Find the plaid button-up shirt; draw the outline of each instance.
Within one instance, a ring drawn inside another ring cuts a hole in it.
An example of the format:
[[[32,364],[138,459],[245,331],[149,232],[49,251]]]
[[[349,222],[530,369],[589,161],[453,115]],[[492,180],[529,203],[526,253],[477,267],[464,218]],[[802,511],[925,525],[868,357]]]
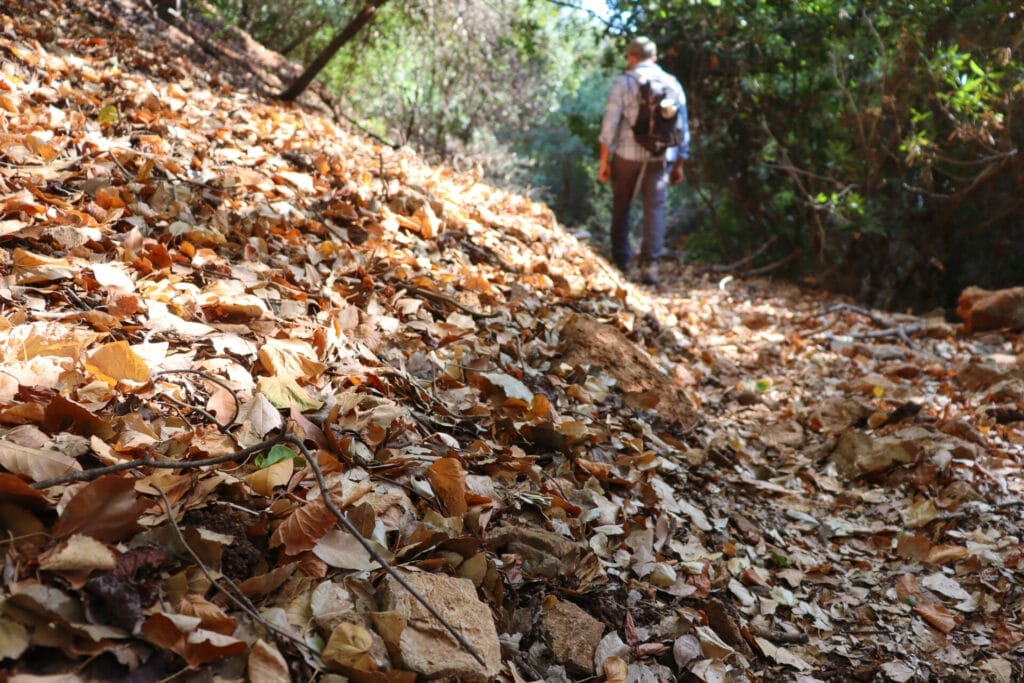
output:
[[[690,136],[685,92],[677,80],[652,61],[640,62],[632,69],[616,77],[610,89],[602,123],[599,141],[607,146],[613,154],[630,161],[646,161],[654,156],[635,141],[631,126],[637,117],[639,106],[639,82],[653,78],[668,85],[675,91],[678,102],[679,114],[680,146],[667,149],[666,160],[672,163],[677,157],[688,158]]]

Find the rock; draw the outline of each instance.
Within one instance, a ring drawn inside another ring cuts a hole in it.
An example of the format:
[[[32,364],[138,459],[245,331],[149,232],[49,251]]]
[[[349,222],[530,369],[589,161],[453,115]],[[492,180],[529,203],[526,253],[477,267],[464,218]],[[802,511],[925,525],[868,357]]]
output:
[[[956,379],[965,388],[974,390],[987,388],[1003,381],[1016,379],[1024,380],[1024,359],[1002,355],[997,355],[978,361],[971,361],[958,368],[956,372]]]
[[[854,478],[864,474],[883,471],[897,464],[904,464],[912,461],[916,455],[919,445],[916,440],[890,437],[876,438],[864,432],[852,431],[844,434],[840,437],[831,457],[841,475],[847,478]]]
[[[536,528],[507,526],[495,529],[488,534],[488,547],[497,552],[516,554],[523,558],[523,571],[531,575],[555,578],[565,573],[576,566],[580,558],[580,546],[564,536]]]
[[[541,619],[546,635],[546,640],[556,662],[563,665],[572,673],[591,675],[595,673],[595,653],[604,632],[604,624],[593,617],[572,602],[558,600],[545,608]]]
[[[965,331],[969,333],[979,331],[1024,327],[1024,286],[992,291],[974,287],[967,287],[958,298],[957,315],[964,323]]]
[[[465,683],[484,682],[495,678],[501,667],[500,646],[490,608],[478,599],[473,583],[467,579],[399,569],[402,577],[417,591],[452,625],[457,628],[484,660],[484,667],[455,640],[453,636],[392,576],[387,576],[379,590],[383,610],[396,613],[406,622],[397,642],[403,668],[420,673],[426,679],[458,680]]]
[[[664,421],[686,430],[693,428],[698,421],[697,410],[681,386],[660,370],[650,355],[613,326],[580,314],[572,314],[562,330],[562,342],[565,352],[561,360],[571,366],[597,366],[616,380],[616,388],[622,392],[627,402],[655,411]]]

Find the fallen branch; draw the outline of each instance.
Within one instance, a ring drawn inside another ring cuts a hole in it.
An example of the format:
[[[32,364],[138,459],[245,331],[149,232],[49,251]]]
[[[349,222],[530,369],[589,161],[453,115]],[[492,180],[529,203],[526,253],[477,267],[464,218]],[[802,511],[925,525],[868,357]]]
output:
[[[158,486],[153,485],[162,498],[168,519],[175,533],[178,540],[207,579],[218,590],[239,609],[255,621],[261,624],[267,631],[287,640],[307,652],[315,662],[319,662],[319,655],[302,640],[266,621],[260,614],[258,610],[230,578],[222,574],[221,578],[230,587],[230,591],[217,580],[188,543],[174,517],[173,508],[164,491]]]
[[[788,255],[764,266],[746,271],[744,274],[747,276],[758,276],[773,272],[786,265],[800,256],[801,252],[800,249],[796,249]]]
[[[187,469],[211,466],[245,458],[268,449],[284,440],[285,435],[279,435],[255,445],[232,453],[207,459],[187,461],[161,460],[146,457],[113,465],[71,472],[46,480],[34,483],[30,486],[35,489],[44,489],[54,486],[71,482],[92,481],[108,474],[145,467],[169,469]]]
[[[778,235],[774,235],[753,252],[735,262],[728,264],[716,264],[705,267],[699,270],[699,274],[714,273],[729,273],[734,272],[750,263],[760,256],[778,240]]]
[[[325,506],[337,520],[357,541],[370,556],[387,574],[393,578],[423,606],[455,639],[458,643],[482,665],[486,668],[486,664],[482,657],[457,629],[448,622],[414,587],[391,566],[368,541],[348,518],[344,516],[331,499],[330,492],[322,471],[315,457],[298,436],[284,435],[281,440],[293,445],[301,451],[307,463],[313,471],[318,483]]]
[[[483,313],[464,305],[451,297],[447,295],[418,287],[398,278],[394,278],[390,280],[394,286],[402,288],[413,294],[435,301],[448,304],[469,315],[475,319],[488,319],[502,316],[504,312],[500,311],[493,313]]]
[[[223,388],[230,394],[234,402],[235,410],[230,420],[225,424],[220,423],[218,419],[205,409],[193,406],[179,401],[173,397],[165,394],[166,398],[178,405],[197,412],[205,417],[213,423],[221,433],[228,433],[230,426],[238,416],[240,409],[240,402],[233,389],[224,381],[203,371],[190,369],[182,369],[180,370],[167,370],[156,373],[153,377],[160,377],[172,374],[194,374]]]

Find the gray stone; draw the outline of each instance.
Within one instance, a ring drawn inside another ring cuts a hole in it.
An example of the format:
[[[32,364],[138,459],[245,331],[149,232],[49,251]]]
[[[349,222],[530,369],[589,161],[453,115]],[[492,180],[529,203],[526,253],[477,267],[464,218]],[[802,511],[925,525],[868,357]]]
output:
[[[517,554],[523,558],[523,569],[526,574],[555,578],[576,567],[580,558],[580,546],[564,536],[543,530],[529,527],[514,527],[510,526],[496,529],[488,533],[488,546],[495,552]]]
[[[383,609],[399,614],[406,622],[398,643],[403,668],[420,673],[426,679],[445,679],[472,683],[489,681],[497,675],[501,666],[500,646],[490,608],[478,599],[473,582],[467,579],[399,569],[402,577],[434,607],[448,623],[454,626],[484,660],[484,667],[455,640],[453,636],[393,577],[387,576],[382,584],[380,597]]]

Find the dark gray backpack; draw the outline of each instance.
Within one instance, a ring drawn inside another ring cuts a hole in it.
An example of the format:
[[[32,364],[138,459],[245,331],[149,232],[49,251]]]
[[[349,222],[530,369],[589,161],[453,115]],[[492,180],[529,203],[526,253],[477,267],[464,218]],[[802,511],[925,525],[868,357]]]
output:
[[[678,102],[672,88],[656,79],[645,80],[632,76],[639,83],[638,113],[632,127],[633,134],[637,143],[656,156],[662,156],[668,148],[679,145],[681,141],[678,124],[679,110]]]

